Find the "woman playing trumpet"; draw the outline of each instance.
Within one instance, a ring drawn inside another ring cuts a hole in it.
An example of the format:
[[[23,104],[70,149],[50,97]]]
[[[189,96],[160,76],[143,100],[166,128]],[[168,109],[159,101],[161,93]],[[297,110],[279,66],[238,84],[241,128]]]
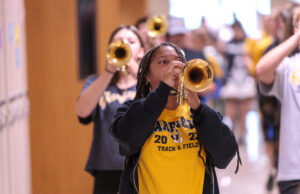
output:
[[[138,73],[137,93],[133,101],[129,101],[123,105],[117,111],[111,130],[114,135],[120,144],[120,153],[126,157],[124,170],[121,178],[120,189],[120,194],[145,193],[154,193],[158,194],[173,193],[180,194],[187,193],[191,194],[202,193],[206,194],[211,193],[219,193],[217,181],[214,167],[225,168],[232,159],[238,150],[234,135],[230,130],[222,121],[222,116],[199,100],[197,93],[188,89],[185,101],[182,105],[178,105],[176,96],[171,92],[178,88],[180,76],[185,65],[185,59],[180,49],[175,45],[168,43],[163,43],[149,50],[141,62]]]
[[[107,61],[106,68],[104,72],[99,76],[92,76],[87,79],[85,83],[82,91],[76,103],[76,112],[82,124],[87,124],[93,122],[94,125],[93,140],[88,161],[85,169],[94,176],[95,180],[94,189],[94,193],[108,194],[117,193],[119,186],[120,175],[123,167],[123,157],[119,155],[118,145],[108,131],[108,129],[112,121],[113,116],[118,107],[127,100],[131,99],[135,96],[136,86],[136,80],[139,63],[144,54],[143,42],[136,28],[132,26],[124,25],[119,27],[113,31],[108,42],[122,41],[129,45],[130,50],[123,50],[120,57],[124,57],[131,52],[131,58],[124,66],[127,71],[117,71],[117,67],[113,64]],[[117,58],[118,54],[117,55],[115,61],[122,60]]]

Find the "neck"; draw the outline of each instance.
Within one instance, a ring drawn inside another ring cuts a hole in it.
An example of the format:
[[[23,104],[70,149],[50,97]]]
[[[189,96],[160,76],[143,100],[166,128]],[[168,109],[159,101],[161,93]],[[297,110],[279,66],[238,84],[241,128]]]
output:
[[[120,72],[119,78],[116,85],[119,87],[117,88],[123,89],[127,89],[135,85],[137,81],[136,78],[135,78],[129,74],[127,73]]]
[[[177,104],[177,96],[169,96],[168,99],[167,106],[166,104],[166,109],[173,110],[178,109],[176,108],[180,105]]]

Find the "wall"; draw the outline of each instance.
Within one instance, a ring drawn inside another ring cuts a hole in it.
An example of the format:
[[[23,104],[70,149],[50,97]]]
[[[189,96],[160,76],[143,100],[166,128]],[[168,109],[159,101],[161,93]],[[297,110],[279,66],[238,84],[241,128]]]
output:
[[[31,104],[30,126],[31,142],[32,190],[34,194],[66,194],[70,193],[74,194],[91,193],[92,189],[92,177],[84,171],[84,167],[88,154],[92,134],[91,125],[87,127],[79,124],[75,112],[75,101],[81,89],[81,84],[77,78],[78,65],[77,28],[76,1],[62,0],[58,1],[46,0],[32,0],[26,2],[26,19],[27,37],[28,71],[29,96]]]
[[[24,0],[1,0],[0,3],[0,194],[31,194],[31,188],[30,163],[29,140],[29,131],[28,118],[29,106],[27,94],[27,72],[26,55],[25,22],[25,15]]]
[[[98,58],[98,64],[102,72],[105,67],[105,59],[107,46],[109,37],[111,32],[118,26],[122,24],[129,24],[134,25],[137,19],[146,15],[147,14],[145,4],[146,6],[146,0],[112,0],[108,1],[102,0],[97,0],[97,25],[98,23],[97,30],[99,35],[97,40],[98,48],[97,52],[99,57]]]
[[[169,13],[169,0],[147,0],[146,3],[146,12],[151,15],[154,14],[163,14],[168,15]]]

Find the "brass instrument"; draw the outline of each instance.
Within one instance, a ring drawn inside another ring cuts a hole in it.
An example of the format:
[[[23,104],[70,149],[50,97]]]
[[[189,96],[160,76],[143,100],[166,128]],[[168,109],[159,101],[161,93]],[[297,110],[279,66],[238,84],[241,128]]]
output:
[[[114,42],[110,43],[107,49],[107,53],[106,58],[107,56],[107,61],[111,64],[115,65],[118,71],[126,72],[126,65],[130,60],[132,56],[132,52],[130,47],[129,44],[121,40],[116,40],[118,41],[112,41]]]
[[[178,105],[183,103],[183,99],[186,98],[187,89],[192,90],[190,91],[200,92],[206,90],[213,80],[213,70],[210,64],[207,62],[203,60],[199,59],[195,59],[188,61],[186,65],[184,67],[181,75],[180,75],[178,91],[177,97],[177,101]]]
[[[148,19],[146,25],[148,29],[148,36],[150,36],[152,38],[159,37],[165,35],[167,33],[168,25],[167,19],[165,15],[154,15]]]

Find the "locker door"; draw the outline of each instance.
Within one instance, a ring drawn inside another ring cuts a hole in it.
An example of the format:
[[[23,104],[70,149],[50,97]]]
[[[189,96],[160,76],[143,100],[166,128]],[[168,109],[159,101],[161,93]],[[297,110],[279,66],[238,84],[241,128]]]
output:
[[[8,133],[6,125],[7,107],[7,101],[6,103],[7,97],[6,79],[5,58],[5,47],[4,43],[5,37],[5,33],[6,29],[4,25],[4,5],[3,1],[0,1],[0,193],[10,193],[10,185],[9,160]]]
[[[28,194],[31,192],[30,187],[31,183],[30,170],[29,140],[28,119],[27,77],[26,72],[25,47],[25,17],[24,0],[4,0],[4,19],[3,24],[6,28],[4,41],[5,51],[5,68],[7,95],[7,128],[6,126],[7,135],[9,170],[9,176],[10,194]]]

